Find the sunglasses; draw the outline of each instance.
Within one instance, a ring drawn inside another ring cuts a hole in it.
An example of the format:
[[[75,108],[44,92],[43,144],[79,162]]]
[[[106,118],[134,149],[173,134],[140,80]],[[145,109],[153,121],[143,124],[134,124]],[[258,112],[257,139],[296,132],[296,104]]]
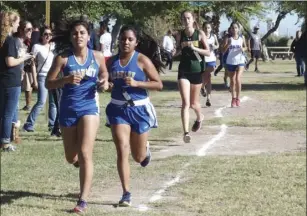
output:
[[[51,38],[52,34],[53,33],[44,33],[43,36],[50,36]]]
[[[33,28],[26,28],[25,30],[26,32],[33,31]]]

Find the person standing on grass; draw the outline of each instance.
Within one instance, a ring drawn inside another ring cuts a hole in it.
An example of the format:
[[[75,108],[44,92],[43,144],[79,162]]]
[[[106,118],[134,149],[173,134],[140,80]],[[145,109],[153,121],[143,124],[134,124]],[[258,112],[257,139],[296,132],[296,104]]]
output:
[[[229,51],[226,61],[228,72],[230,79],[230,87],[232,99],[231,102],[231,107],[240,106],[241,81],[241,77],[244,70],[245,63],[245,59],[244,52],[246,49],[246,45],[244,35],[240,36],[240,27],[239,23],[235,22],[234,21],[231,25],[231,36],[224,45],[223,48],[224,52]]]
[[[163,44],[162,42],[163,49],[167,52],[165,52],[167,59],[166,65],[165,65],[166,67],[169,66],[169,71],[173,70],[172,69],[173,60],[172,59],[172,54],[174,49],[174,45],[172,37],[172,33],[171,30],[168,30],[166,35],[163,38]]]
[[[38,89],[37,102],[33,107],[23,127],[24,130],[28,132],[34,132],[34,125],[37,118],[41,110],[44,106],[46,102],[48,95],[48,91],[45,87],[45,82],[47,74],[52,64],[54,56],[54,43],[50,42],[52,38],[51,28],[47,26],[41,28],[41,34],[40,43],[33,45],[32,52],[35,58],[37,65],[33,64],[31,68],[34,80],[34,86],[39,88]],[[56,115],[56,111],[57,113],[56,107],[51,95],[49,95],[49,118],[48,127],[50,132],[54,126]]]
[[[1,55],[0,86],[0,120],[1,124],[0,129],[0,141],[1,147],[3,151],[15,151],[16,147],[11,144],[11,141],[15,141],[15,143],[19,143],[20,139],[18,136],[19,126],[16,126],[19,124],[18,117],[18,103],[21,91],[21,83],[22,71],[24,66],[24,62],[28,60],[32,61],[33,57],[30,53],[26,53],[26,49],[24,46],[23,41],[31,37],[32,30],[32,26],[30,22],[26,21],[20,22],[18,26],[17,21],[19,22],[19,17],[16,13],[13,20],[12,18],[11,26],[12,28],[10,33],[6,38],[4,43],[1,49]],[[18,28],[16,32],[12,36],[11,34]]]
[[[195,21],[194,16],[192,12],[188,10],[181,13],[181,20],[184,26],[184,30],[178,33],[176,37],[176,41],[177,47],[182,53],[178,70],[178,84],[181,97],[182,101],[181,114],[182,123],[184,132],[183,139],[185,143],[189,143],[191,139],[189,131],[189,108],[193,109],[196,115],[196,120],[191,128],[193,132],[200,130],[201,126],[204,116],[201,112],[200,100],[199,96],[202,82],[202,73],[204,70],[203,55],[210,56],[210,52],[205,33],[201,30],[195,29]]]
[[[147,166],[151,159],[151,153],[149,147],[148,137],[150,128],[157,127],[157,121],[154,107],[150,102],[148,90],[161,90],[163,86],[158,73],[161,69],[162,64],[157,54],[158,44],[150,37],[142,32],[137,31],[135,27],[131,25],[126,25],[121,28],[119,36],[119,54],[110,58],[107,64],[111,82],[113,86],[111,94],[111,102],[106,106],[107,126],[111,127],[113,139],[117,152],[117,167],[123,190],[123,194],[118,205],[124,207],[131,206],[131,196],[129,184],[130,178],[129,154],[130,148],[133,159],[143,167]]]
[[[46,78],[46,88],[49,89],[63,88],[60,104],[59,119],[64,145],[66,160],[70,163],[79,168],[80,186],[80,195],[76,207],[72,210],[77,213],[81,213],[85,211],[87,207],[87,201],[90,191],[93,174],[93,163],[92,159],[93,149],[99,123],[99,102],[97,90],[97,85],[105,91],[108,87],[108,75],[103,54],[99,51],[94,51],[88,48],[87,44],[90,39],[90,32],[88,22],[77,20],[66,26],[63,24],[60,29],[56,29],[56,36],[53,40],[56,45],[56,52],[61,54],[56,56]],[[57,78],[61,70],[63,74],[62,78]]]
[[[295,59],[296,63],[297,74],[298,78],[299,76],[303,76],[305,72],[305,67],[303,58],[301,54],[301,52],[297,45],[298,41],[299,41],[302,34],[302,33],[300,30],[296,32],[296,36],[292,43],[291,44],[291,49],[290,49],[294,54]],[[307,49],[307,47],[304,48]]]
[[[107,21],[105,21],[100,23],[100,29],[101,33],[100,40],[100,49],[103,54],[105,58],[106,63],[108,59],[112,56],[111,47],[112,42],[112,38],[111,34],[110,34],[108,29],[108,25]]]
[[[248,41],[247,47],[248,45],[248,51],[251,52],[251,58],[247,64],[246,67],[247,71],[249,69],[249,65],[254,61],[255,58],[255,72],[259,73],[260,72],[258,68],[258,60],[261,56],[261,48],[262,46],[261,41],[261,37],[259,33],[258,34],[259,28],[258,24],[257,26],[254,27],[254,31],[252,32]]]
[[[211,74],[214,70],[216,66],[216,59],[215,50],[219,48],[219,44],[216,35],[212,33],[212,27],[211,23],[207,22],[206,21],[203,25],[203,29],[205,33],[208,45],[209,45],[210,52],[210,56],[205,56],[205,70],[203,74],[203,81],[201,89],[201,93],[203,97],[207,97],[206,106],[210,107],[211,105],[211,93],[212,87],[211,78]]]

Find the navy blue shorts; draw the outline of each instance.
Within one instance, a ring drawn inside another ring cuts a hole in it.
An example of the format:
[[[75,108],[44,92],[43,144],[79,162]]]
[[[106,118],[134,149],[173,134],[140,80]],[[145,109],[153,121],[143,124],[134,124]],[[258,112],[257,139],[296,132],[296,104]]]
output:
[[[226,65],[227,67],[228,72],[235,72],[236,71],[238,67],[243,66],[244,67],[245,66],[244,62],[243,64],[233,65],[228,64]]]
[[[78,112],[76,111],[62,111],[62,109],[59,113],[59,122],[61,126],[66,127],[70,127],[75,126],[77,125],[80,118],[86,115],[94,115],[98,116],[99,115],[99,111],[97,107],[96,109],[92,109]]]
[[[150,130],[150,128],[156,128],[158,124],[157,123],[156,113],[154,108],[152,104],[150,102],[144,105],[137,106],[119,105],[115,104],[111,102],[107,105],[106,110],[107,121],[106,126],[110,127],[111,125],[124,124],[130,125],[132,131],[133,131],[139,134],[142,134]]]
[[[216,67],[216,61],[211,61],[213,62],[206,62],[206,67]]]

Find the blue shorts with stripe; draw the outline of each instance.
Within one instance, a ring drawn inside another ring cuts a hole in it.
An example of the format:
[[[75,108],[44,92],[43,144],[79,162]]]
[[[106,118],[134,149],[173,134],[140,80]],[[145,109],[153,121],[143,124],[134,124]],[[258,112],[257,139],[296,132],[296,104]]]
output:
[[[216,67],[216,61],[211,61],[213,62],[206,62],[206,67]]]
[[[124,124],[130,125],[132,131],[137,132],[135,133],[141,134],[146,132],[150,130],[150,128],[155,128],[158,126],[157,122],[156,113],[154,108],[152,104],[149,102],[143,105],[129,106],[127,104],[121,105],[116,104],[111,102],[107,105],[106,110],[107,121],[106,126],[110,127],[111,125]]]

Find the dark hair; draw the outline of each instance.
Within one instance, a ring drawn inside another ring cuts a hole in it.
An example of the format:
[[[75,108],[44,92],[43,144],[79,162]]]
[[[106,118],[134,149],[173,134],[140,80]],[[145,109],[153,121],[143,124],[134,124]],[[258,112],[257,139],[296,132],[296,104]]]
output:
[[[210,25],[212,29],[212,24],[209,22],[204,22],[203,25],[203,29],[206,25]]]
[[[100,28],[104,28],[102,29],[107,30],[107,32],[111,32],[109,30],[108,24],[108,20],[103,20],[105,21],[101,21],[100,24]]]
[[[44,26],[40,28],[40,36],[39,40],[40,44],[42,41],[42,37],[45,31],[45,30],[49,30],[52,31],[51,27],[50,27],[46,25],[44,25]]]
[[[35,20],[32,22],[33,28],[40,28],[41,27],[40,23],[36,20]]]
[[[138,44],[135,50],[147,56],[152,62],[156,68],[159,73],[162,72],[162,67],[164,67],[164,64],[160,61],[158,49],[159,47],[157,42],[150,36],[143,31],[141,30],[137,30],[137,28],[133,25],[126,25],[121,28],[119,36],[121,36],[124,32],[128,31],[132,31],[135,35],[138,42]]]
[[[89,25],[87,22],[80,20],[62,20],[56,24],[54,32],[54,36],[51,41],[55,42],[55,51],[58,53],[60,53],[68,50],[72,48],[72,44],[70,39],[71,35],[71,33],[76,26],[82,25],[87,31],[90,36],[90,32]]]
[[[31,22],[26,20],[22,20],[24,21],[20,21],[19,26],[16,33],[14,33],[14,36],[17,37],[22,37],[23,35],[27,24],[31,24]]]

